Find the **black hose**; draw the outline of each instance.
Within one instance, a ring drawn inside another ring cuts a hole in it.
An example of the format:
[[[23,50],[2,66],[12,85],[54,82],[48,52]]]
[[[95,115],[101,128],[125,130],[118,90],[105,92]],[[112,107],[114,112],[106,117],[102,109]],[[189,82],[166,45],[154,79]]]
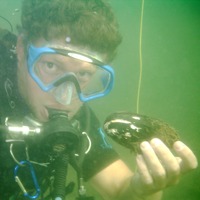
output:
[[[66,191],[66,181],[68,165],[68,159],[69,159],[67,154],[63,154],[62,156],[58,157],[56,161],[55,172],[54,189],[53,199],[55,199],[55,200],[59,198],[60,200],[64,200],[65,199]]]
[[[0,19],[1,18],[6,21],[9,25],[12,33],[13,31],[13,27],[10,21],[4,17],[0,15]]]

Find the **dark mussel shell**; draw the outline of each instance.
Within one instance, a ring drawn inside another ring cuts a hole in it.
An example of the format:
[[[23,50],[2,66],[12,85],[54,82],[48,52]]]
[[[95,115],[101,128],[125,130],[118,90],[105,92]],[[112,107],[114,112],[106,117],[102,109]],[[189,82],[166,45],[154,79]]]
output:
[[[178,140],[179,138],[177,131],[175,129],[165,122],[161,120],[149,117],[149,116],[142,115],[129,112],[117,112],[108,116],[105,121],[103,127],[105,133],[115,141],[120,144],[130,149],[135,152],[139,152],[140,150],[139,146],[142,141],[149,141],[153,138],[158,138],[162,140],[169,148],[171,148],[174,142]]]

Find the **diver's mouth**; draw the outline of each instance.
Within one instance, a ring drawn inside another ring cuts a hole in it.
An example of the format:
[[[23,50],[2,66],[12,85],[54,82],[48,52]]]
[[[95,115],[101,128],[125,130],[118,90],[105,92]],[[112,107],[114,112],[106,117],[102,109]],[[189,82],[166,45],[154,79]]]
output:
[[[55,113],[61,113],[62,112],[66,114],[67,115],[69,115],[70,111],[68,110],[55,107],[45,107],[46,109],[47,114],[47,118],[49,118],[49,116]]]
[[[58,113],[59,111],[59,113],[62,112],[69,116],[69,115],[71,116],[70,112],[71,113],[69,110],[68,110],[55,107],[49,106],[44,106],[42,110],[39,110],[41,111],[37,113],[33,113],[34,118],[38,120],[39,122],[44,123],[50,120],[49,119],[49,118],[52,112],[53,111]]]

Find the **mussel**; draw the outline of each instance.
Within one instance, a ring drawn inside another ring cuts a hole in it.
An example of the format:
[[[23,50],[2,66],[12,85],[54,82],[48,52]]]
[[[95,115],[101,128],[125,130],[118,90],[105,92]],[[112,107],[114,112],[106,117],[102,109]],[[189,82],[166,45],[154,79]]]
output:
[[[169,148],[172,148],[172,146],[175,141],[179,140],[179,136],[176,130],[167,123],[161,120],[144,115],[132,113],[130,112],[117,112],[110,114],[106,119],[103,126],[104,132],[115,141],[123,146],[128,148],[132,150],[134,152],[139,152],[140,150],[139,146],[142,141],[149,141],[153,138],[158,138],[162,140]]]

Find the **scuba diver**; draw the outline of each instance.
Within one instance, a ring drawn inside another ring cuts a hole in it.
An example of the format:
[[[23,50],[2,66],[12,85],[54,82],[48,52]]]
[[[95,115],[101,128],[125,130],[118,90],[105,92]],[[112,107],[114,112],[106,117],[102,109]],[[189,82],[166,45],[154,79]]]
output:
[[[160,139],[154,138],[149,141],[143,141],[140,145],[140,152],[136,157],[137,171],[133,172],[122,160],[118,154],[106,140],[97,117],[86,102],[105,96],[112,90],[114,82],[114,70],[110,65],[116,54],[117,48],[122,39],[118,29],[118,25],[110,6],[105,0],[23,0],[20,32],[18,36],[5,30],[0,29],[0,91],[1,95],[0,108],[1,123],[0,144],[0,198],[6,200],[37,199],[53,199],[58,200],[67,199],[69,194],[73,189],[73,183],[67,183],[67,176],[68,164],[73,167],[77,175],[78,195],[76,199],[94,199],[94,197],[88,196],[83,183],[88,180],[104,199],[148,199],[161,200],[163,189],[177,183],[182,174],[197,167],[197,160],[192,151],[181,141],[176,141],[173,146],[174,155],[171,151]]]

